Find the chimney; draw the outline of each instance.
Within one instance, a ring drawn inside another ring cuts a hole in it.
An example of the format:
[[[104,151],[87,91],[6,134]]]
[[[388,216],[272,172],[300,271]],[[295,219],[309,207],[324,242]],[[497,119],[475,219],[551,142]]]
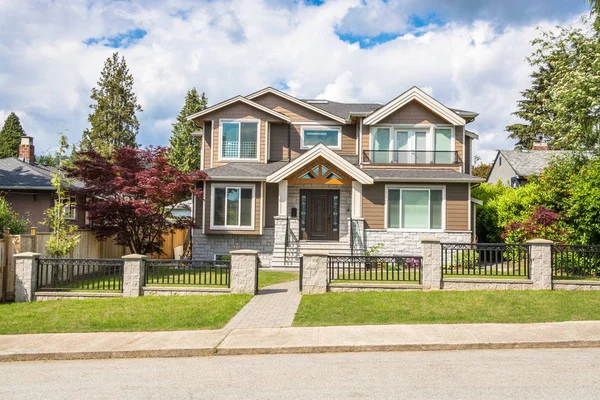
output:
[[[29,136],[24,136],[21,138],[21,142],[19,150],[19,160],[26,162],[31,164],[35,162],[33,138]]]
[[[548,143],[548,139],[542,135],[540,134],[541,135],[536,135],[536,139],[535,137],[532,147],[532,150],[550,150]]]

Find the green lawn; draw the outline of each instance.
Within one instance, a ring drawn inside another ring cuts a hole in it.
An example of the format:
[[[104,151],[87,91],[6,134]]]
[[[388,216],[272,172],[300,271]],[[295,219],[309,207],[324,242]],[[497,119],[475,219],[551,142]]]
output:
[[[220,329],[251,299],[252,295],[216,295],[212,296],[166,296],[130,298],[75,300],[41,301],[37,302],[0,304],[0,334],[76,332],[131,331],[191,330],[204,329]]]
[[[299,279],[299,275],[296,273],[285,272],[273,271],[269,271],[259,270],[259,290],[266,286],[297,280]]]
[[[581,320],[600,320],[600,293],[593,291],[439,291],[435,292],[368,292],[328,293],[320,295],[304,295],[294,322],[295,326],[366,325],[373,324],[423,324],[446,323],[524,323]]]

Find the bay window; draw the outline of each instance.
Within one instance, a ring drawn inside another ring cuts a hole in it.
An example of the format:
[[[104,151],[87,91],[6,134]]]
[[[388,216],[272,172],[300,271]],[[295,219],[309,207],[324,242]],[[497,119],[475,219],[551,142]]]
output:
[[[220,155],[222,160],[258,160],[258,149],[259,121],[233,120],[221,121],[221,144]]]
[[[245,187],[241,186],[213,186],[212,191],[212,197],[213,201],[212,208],[212,227],[217,228],[222,228],[253,229],[254,201],[254,186],[249,186]]]
[[[439,230],[443,229],[443,189],[423,188],[396,188],[392,187],[387,189],[386,200],[387,222],[387,228],[392,229],[415,230]]]
[[[341,127],[315,127],[303,126],[301,129],[301,149],[308,149],[320,143],[322,143],[332,149],[341,150]]]

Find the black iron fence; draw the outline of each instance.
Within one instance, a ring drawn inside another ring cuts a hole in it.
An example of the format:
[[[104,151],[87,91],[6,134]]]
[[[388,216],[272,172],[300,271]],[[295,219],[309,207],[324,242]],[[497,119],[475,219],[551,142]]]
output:
[[[471,277],[492,278],[511,277],[530,278],[530,247],[526,244],[491,244],[469,243],[465,244],[449,243],[441,243],[442,259],[442,275],[448,277]]]
[[[76,259],[54,258],[39,258],[37,266],[37,279],[36,290],[41,291],[122,291],[123,275],[123,259]]]
[[[551,256],[552,270],[553,278],[561,279],[578,278],[600,278],[600,245],[575,245],[553,244]]]
[[[231,262],[228,260],[210,261],[188,260],[170,260],[153,259],[145,261],[145,285],[163,285],[167,286],[176,285],[217,286],[230,287],[231,273]]]
[[[421,283],[422,257],[404,256],[355,256],[328,256],[328,278],[329,282],[361,281],[372,282],[398,282]]]
[[[461,160],[457,151],[438,151],[416,150],[363,150],[363,163],[372,164],[405,164],[409,165],[414,164],[460,164]]]

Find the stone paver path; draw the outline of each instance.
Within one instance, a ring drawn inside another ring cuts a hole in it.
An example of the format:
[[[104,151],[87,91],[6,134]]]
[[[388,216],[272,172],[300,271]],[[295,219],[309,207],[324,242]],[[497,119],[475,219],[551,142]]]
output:
[[[265,287],[244,306],[240,312],[233,317],[225,327],[225,329],[269,328],[288,327],[292,325],[295,315],[300,303],[301,295],[298,288],[299,284],[298,280],[288,282]]]

